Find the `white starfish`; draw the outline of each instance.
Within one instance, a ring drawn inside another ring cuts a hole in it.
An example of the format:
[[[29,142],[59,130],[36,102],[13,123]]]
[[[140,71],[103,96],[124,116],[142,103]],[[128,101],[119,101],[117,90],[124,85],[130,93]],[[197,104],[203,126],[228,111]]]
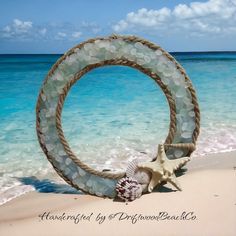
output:
[[[190,159],[190,157],[184,157],[177,159],[172,160],[168,159],[165,153],[164,145],[159,143],[158,148],[158,152],[157,157],[155,161],[151,162],[142,163],[138,164],[138,167],[147,170],[151,172],[152,176],[148,186],[148,191],[150,192],[163,181],[166,181],[170,183],[179,190],[181,191],[182,190],[180,185],[178,182],[174,172],[176,170],[187,163]]]

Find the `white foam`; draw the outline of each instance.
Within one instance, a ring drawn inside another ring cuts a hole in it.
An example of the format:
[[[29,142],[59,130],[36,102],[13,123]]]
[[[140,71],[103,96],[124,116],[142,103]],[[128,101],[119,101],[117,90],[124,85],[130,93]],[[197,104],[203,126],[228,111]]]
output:
[[[10,188],[2,192],[0,192],[0,205],[2,205],[8,202],[13,199],[18,197],[22,195],[35,190],[34,187],[33,187],[29,185],[20,185],[18,186],[10,187]]]

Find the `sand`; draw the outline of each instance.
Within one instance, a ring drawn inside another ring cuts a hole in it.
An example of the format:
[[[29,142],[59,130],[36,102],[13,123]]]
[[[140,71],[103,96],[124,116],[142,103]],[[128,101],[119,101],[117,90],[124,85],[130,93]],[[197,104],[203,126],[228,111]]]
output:
[[[0,206],[0,236],[22,235],[27,236],[41,235],[60,236],[83,235],[87,236],[92,235],[117,235],[121,236],[132,235],[140,236],[145,235],[151,236],[153,235],[170,236],[174,235],[189,236],[193,235],[202,236],[230,236],[236,235],[236,152],[229,152],[231,153],[215,154],[202,157],[196,157],[187,165],[188,171],[183,175],[178,178],[183,190],[182,192],[174,191],[172,186],[167,185],[161,188],[159,192],[143,195],[141,198],[127,204],[109,199],[105,199],[87,195],[43,193],[31,192]],[[63,218],[72,217],[66,220]],[[57,215],[58,219],[54,219]]]

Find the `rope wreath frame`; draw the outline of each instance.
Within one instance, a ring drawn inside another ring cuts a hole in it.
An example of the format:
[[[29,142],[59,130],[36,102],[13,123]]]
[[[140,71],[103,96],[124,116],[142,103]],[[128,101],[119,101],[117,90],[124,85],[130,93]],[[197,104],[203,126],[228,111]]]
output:
[[[164,84],[159,76],[150,69],[139,64],[124,57],[117,59],[104,60],[100,62],[87,65],[73,76],[66,84],[59,95],[56,108],[55,124],[59,139],[68,157],[78,166],[90,174],[103,178],[117,180],[125,176],[125,172],[121,173],[115,173],[98,171],[90,167],[77,158],[73,151],[71,149],[64,135],[61,123],[61,115],[65,99],[71,87],[84,75],[88,72],[96,68],[108,65],[119,65],[131,67],[138,70],[152,78],[160,87],[165,95],[170,109],[170,116],[169,131],[166,139],[164,143],[166,151],[172,148],[178,148],[187,150],[187,156],[190,156],[195,149],[196,145],[196,141],[200,130],[200,113],[196,93],[192,85],[191,81],[182,67],[173,57],[159,46],[148,41],[134,36],[124,36],[114,35],[104,38],[101,37],[88,40],[72,48],[55,63],[47,75],[42,87],[40,91],[36,107],[36,129],[39,142],[42,149],[58,174],[68,183],[74,187],[83,191],[83,192],[87,192],[86,190],[73,183],[73,181],[65,175],[58,165],[55,164],[54,159],[55,157],[50,154],[45,143],[42,138],[43,133],[41,127],[40,111],[41,111],[42,96],[45,94],[43,89],[49,79],[54,73],[62,62],[77,50],[83,48],[85,44],[92,43],[92,44],[97,40],[105,40],[110,41],[119,39],[129,43],[136,43],[138,42],[146,46],[152,50],[160,50],[164,56],[174,63],[179,72],[184,76],[185,81],[188,85],[187,89],[191,95],[195,121],[195,127],[192,136],[192,143],[172,143],[176,132],[177,119],[176,118],[176,105],[172,94],[167,85]],[[97,194],[95,193],[90,193],[91,194]]]

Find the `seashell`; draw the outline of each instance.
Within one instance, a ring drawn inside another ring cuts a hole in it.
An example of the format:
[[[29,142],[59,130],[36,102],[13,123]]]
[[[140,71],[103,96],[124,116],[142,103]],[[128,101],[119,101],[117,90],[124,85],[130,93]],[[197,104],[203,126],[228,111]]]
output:
[[[121,178],[117,183],[116,188],[117,196],[123,200],[128,201],[132,201],[136,199],[137,198],[141,197],[142,193],[142,187],[134,178],[130,177],[123,177],[125,178]]]
[[[126,172],[126,176],[129,177],[133,177],[135,173],[138,169],[138,163],[137,159],[134,159],[134,160],[130,162],[127,168]]]
[[[142,185],[148,185],[150,181],[151,177],[151,173],[149,171],[141,169],[138,166],[139,163],[137,159],[134,159],[134,160],[130,162],[127,168],[126,172],[126,176],[128,177],[132,177],[137,180],[138,183]]]

